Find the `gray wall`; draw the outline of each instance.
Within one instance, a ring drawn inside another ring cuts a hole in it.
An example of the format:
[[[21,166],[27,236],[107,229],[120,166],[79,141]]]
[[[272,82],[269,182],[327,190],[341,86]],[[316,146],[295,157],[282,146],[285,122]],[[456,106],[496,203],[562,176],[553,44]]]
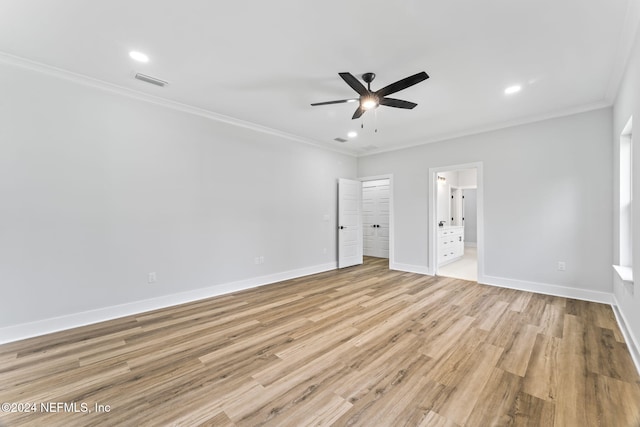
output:
[[[604,292],[612,292],[611,266],[612,260],[612,179],[611,108],[594,111],[376,155],[359,158],[358,175],[365,176],[394,173],[395,262],[405,265],[412,265],[418,270],[428,268],[428,169],[478,162],[483,162],[484,204],[484,243],[485,275],[490,276]],[[566,271],[557,271],[557,261],[566,261]]]
[[[0,299],[0,327],[127,303],[245,279],[331,263],[336,261],[335,221],[337,197],[337,177],[356,178],[356,159],[277,137],[199,117],[9,65],[0,65],[0,278],[3,295]],[[147,273],[157,272],[158,283],[147,284]],[[254,257],[264,256],[265,264],[255,265]],[[330,214],[331,221],[323,221],[324,214]]]
[[[610,142],[633,111],[640,117],[639,55],[637,46],[614,111],[605,109],[357,159],[268,135],[176,111],[24,69],[0,64],[0,277],[3,295],[0,299],[0,327],[51,318],[226,283],[335,262],[336,178],[394,174],[395,262],[428,268],[428,168],[483,162],[485,245],[485,275],[606,292],[612,292],[613,234],[615,143]],[[614,288],[637,340],[640,329],[640,296],[629,296],[620,285]],[[640,225],[634,226],[634,265],[640,265]],[[147,272],[158,272],[158,284],[146,284]],[[567,262],[567,272],[556,271],[557,261]],[[265,264],[254,265],[254,257],[265,256]],[[634,222],[640,223],[640,209],[635,210]]]
[[[613,208],[615,212],[614,219],[613,247],[614,251],[614,263],[619,263],[619,147],[620,135],[629,118],[633,116],[635,134],[632,144],[633,198],[634,202],[632,217],[633,251],[633,268],[636,277],[634,285],[624,285],[614,273],[614,291],[619,309],[626,321],[627,326],[635,342],[636,349],[640,351],[640,294],[639,288],[640,260],[640,208],[637,203],[640,199],[640,141],[638,137],[640,125],[640,33],[636,36],[636,41],[619,90],[613,110],[613,130],[612,134],[614,154],[613,162],[614,168],[614,197]]]

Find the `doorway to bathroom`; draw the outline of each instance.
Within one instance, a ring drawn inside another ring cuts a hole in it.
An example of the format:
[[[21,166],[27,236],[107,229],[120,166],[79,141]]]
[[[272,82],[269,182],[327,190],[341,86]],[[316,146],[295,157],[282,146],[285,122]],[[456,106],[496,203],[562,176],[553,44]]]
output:
[[[478,281],[481,269],[482,250],[481,239],[481,199],[482,193],[481,164],[460,165],[430,169],[431,190],[430,227],[430,264],[434,275],[451,277],[473,281]]]

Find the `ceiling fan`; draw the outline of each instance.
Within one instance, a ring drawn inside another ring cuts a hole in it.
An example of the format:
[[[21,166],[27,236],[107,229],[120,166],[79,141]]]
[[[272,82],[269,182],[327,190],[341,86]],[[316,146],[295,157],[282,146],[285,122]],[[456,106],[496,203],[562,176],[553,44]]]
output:
[[[388,95],[398,92],[425,80],[430,77],[424,71],[400,80],[374,92],[370,87],[371,82],[375,79],[375,74],[371,72],[364,73],[361,78],[367,85],[366,89],[359,80],[350,73],[342,71],[339,75],[346,83],[361,96],[358,98],[315,103],[310,106],[315,106],[342,103],[359,101],[359,105],[351,119],[356,119],[362,116],[365,111],[376,108],[381,105],[398,108],[409,109],[413,109],[417,104],[412,102],[386,97]]]

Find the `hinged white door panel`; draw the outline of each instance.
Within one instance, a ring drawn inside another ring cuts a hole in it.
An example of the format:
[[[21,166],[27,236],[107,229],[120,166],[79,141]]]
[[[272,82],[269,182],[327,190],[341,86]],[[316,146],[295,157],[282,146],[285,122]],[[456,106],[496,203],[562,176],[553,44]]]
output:
[[[339,179],[338,186],[338,268],[342,268],[362,264],[363,262],[362,239],[361,210],[362,185],[360,181],[344,179]]]

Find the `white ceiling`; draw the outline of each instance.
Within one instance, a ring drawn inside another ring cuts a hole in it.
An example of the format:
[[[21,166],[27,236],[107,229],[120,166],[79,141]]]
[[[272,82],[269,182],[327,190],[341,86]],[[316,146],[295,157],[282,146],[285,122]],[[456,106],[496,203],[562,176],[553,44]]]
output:
[[[297,139],[356,154],[366,154],[611,105],[638,23],[635,0],[462,0],[437,1],[413,0],[238,1],[184,0],[111,0],[98,2],[83,0],[3,0],[0,4],[0,52],[229,117]],[[375,72],[374,90],[419,71],[426,71],[431,79],[393,95],[419,104],[413,111],[384,107],[365,113],[364,120],[351,120],[355,103],[313,107],[309,103],[356,97],[355,92],[338,77],[345,70],[359,77],[364,72]],[[132,79],[136,71],[169,81],[168,87],[160,88]],[[127,56],[130,50],[141,50],[151,58],[148,64],[137,63]],[[332,141],[354,129],[360,136],[343,144]],[[504,88],[517,83],[524,87],[520,94],[505,96]]]

